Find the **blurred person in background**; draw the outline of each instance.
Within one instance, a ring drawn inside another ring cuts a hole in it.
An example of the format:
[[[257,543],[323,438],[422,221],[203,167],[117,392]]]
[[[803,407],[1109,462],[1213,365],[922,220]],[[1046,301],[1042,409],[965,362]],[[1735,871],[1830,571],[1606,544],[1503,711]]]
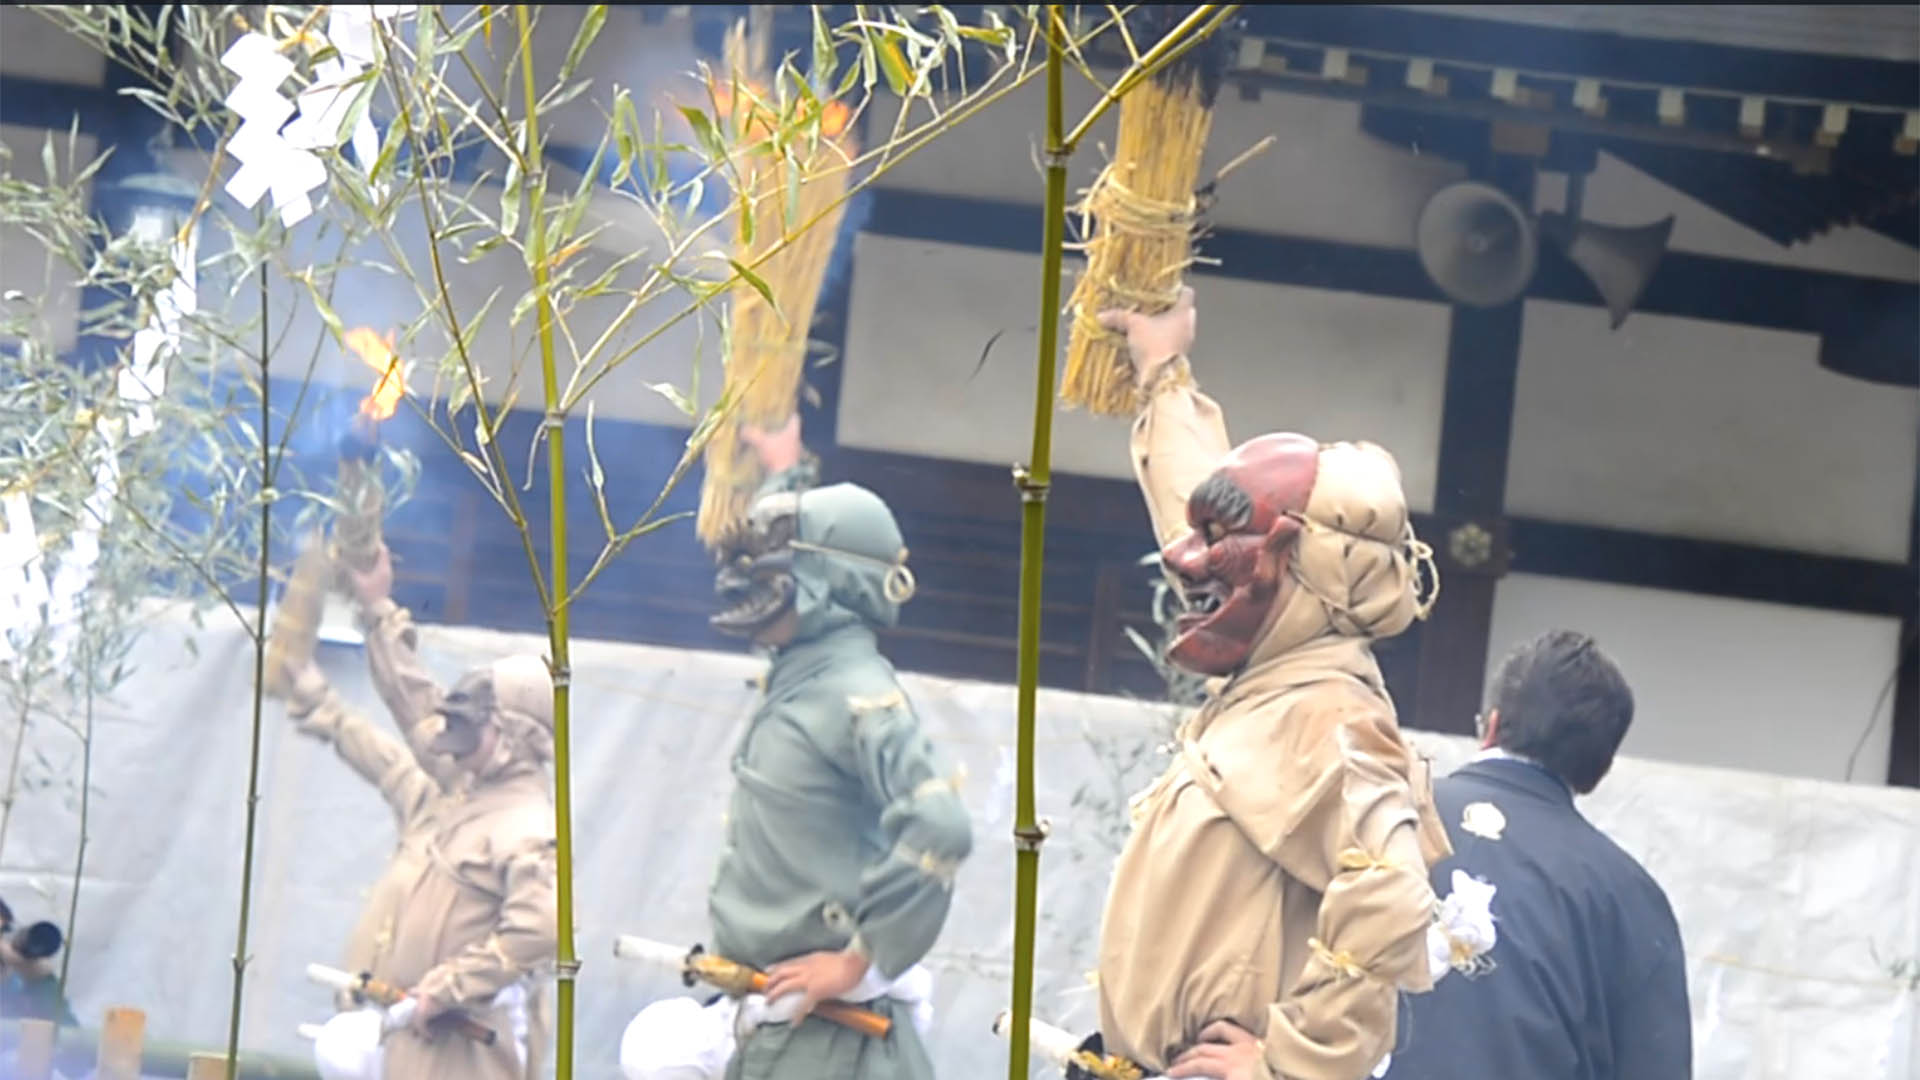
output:
[[[1560,629],[1524,644],[1507,657],[1492,682],[1480,726],[1482,752],[1434,787],[1455,855],[1434,868],[1435,881],[1458,869],[1498,889],[1491,908],[1500,932],[1484,976],[1445,981],[1430,994],[1409,998],[1403,1038],[1385,1075],[1390,1080],[1475,1080],[1534,1078],[1561,1080],[1684,1080],[1691,1076],[1691,1026],[1684,951],[1676,918],[1661,887],[1635,860],[1579,813],[1574,797],[1591,793],[1607,774],[1634,715],[1633,695],[1618,667],[1587,636]]]
[[[77,1027],[78,1023],[68,1005],[54,960],[64,943],[62,932],[54,923],[42,921],[16,929],[13,912],[9,906],[0,900],[0,1017],[15,1020],[25,1019],[48,1021],[62,1027]]]
[[[538,981],[556,957],[555,839],[548,764],[552,757],[552,682],[544,660],[533,656],[513,656],[469,672],[445,693],[416,655],[417,633],[408,612],[391,601],[391,559],[383,545],[369,571],[348,571],[374,683],[406,741],[379,730],[340,700],[319,669],[309,661],[295,676],[288,706],[301,734],[332,744],[341,757],[382,794],[396,815],[396,851],[372,890],[348,946],[349,971],[409,991],[409,1001],[387,1009],[378,1030],[385,1076],[440,1080],[516,1080],[537,1075],[545,1052]],[[497,1040],[488,1047],[437,1022],[450,1012],[463,1013],[494,1029]]]

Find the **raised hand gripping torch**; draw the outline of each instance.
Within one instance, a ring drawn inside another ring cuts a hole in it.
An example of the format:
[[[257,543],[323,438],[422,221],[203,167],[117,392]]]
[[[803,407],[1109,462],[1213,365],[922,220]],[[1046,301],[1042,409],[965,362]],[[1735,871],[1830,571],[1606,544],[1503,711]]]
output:
[[[763,992],[768,982],[766,973],[708,952],[698,944],[690,950],[630,935],[620,935],[615,939],[614,952],[615,957],[679,973],[687,986],[706,983],[734,997]],[[838,1000],[818,1003],[811,1015],[874,1038],[885,1038],[891,1030],[891,1019],[874,1012]]]
[[[309,964],[305,972],[310,981],[337,991],[348,991],[358,998],[385,1008],[410,1000],[409,993],[389,984],[373,979],[366,973],[357,975],[321,964]],[[495,1044],[497,1036],[494,1030],[468,1014],[457,1011],[446,1015],[442,1023],[463,1036],[488,1046]]]

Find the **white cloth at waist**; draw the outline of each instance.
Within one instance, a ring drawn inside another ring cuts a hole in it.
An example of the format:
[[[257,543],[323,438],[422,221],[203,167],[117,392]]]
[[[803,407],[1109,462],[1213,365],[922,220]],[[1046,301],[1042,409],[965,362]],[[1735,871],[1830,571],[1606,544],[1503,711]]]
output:
[[[771,1003],[756,993],[739,999],[724,997],[704,1007],[692,998],[680,997],[655,1002],[639,1012],[624,1033],[619,1054],[625,1080],[720,1080],[740,1040],[763,1024],[789,1022],[802,999],[796,993]],[[932,975],[922,965],[915,965],[895,980],[887,980],[871,968],[858,986],[836,999],[851,1004],[867,1004],[885,996],[910,1007],[915,1029],[924,1035],[932,1026]]]

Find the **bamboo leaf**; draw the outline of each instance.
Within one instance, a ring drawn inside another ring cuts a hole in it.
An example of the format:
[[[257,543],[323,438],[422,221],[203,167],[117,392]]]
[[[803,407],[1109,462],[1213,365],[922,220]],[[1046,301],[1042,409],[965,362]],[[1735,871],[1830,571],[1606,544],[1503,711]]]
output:
[[[676,387],[669,383],[664,382],[648,384],[648,388],[666,399],[687,416],[691,417],[695,416],[697,411],[693,402]]]
[[[635,156],[638,150],[636,111],[629,92],[624,88],[616,88],[611,126],[616,144],[617,161],[611,182],[612,186],[617,187],[632,175]]]
[[[516,233],[519,220],[523,178],[520,155],[510,157],[501,195],[501,215],[500,230],[503,234],[512,235]]]
[[[769,287],[761,278],[745,265],[731,258],[727,260],[736,273],[750,286],[778,313],[779,308]]]
[[[710,163],[719,164],[727,158],[725,147],[712,121],[704,111],[692,106],[680,106],[679,110],[693,129],[699,144],[707,154]]]
[[[558,80],[564,82],[574,72],[587,49],[599,34],[607,16],[608,5],[590,5],[583,17],[563,62]]]
[[[848,65],[832,95],[836,99],[847,97],[857,85],[863,85],[870,90],[875,81],[870,52],[862,47],[860,62]]]
[[[837,62],[836,50],[823,15],[822,5],[810,5],[812,32],[812,57],[808,80],[823,93],[832,83],[832,79]]]
[[[557,108],[577,98],[592,85],[592,79],[581,79],[565,86],[541,101],[540,108],[543,113]]]
[[[500,234],[488,235],[470,247],[460,255],[460,262],[470,265],[505,242],[506,236]]]

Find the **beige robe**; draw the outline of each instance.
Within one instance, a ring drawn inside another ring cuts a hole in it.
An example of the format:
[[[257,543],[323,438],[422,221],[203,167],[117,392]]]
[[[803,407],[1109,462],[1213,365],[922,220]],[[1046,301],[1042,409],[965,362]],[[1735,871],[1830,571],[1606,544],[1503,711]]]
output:
[[[1162,1071],[1214,1020],[1230,1020],[1262,1039],[1267,1069],[1282,1080],[1360,1080],[1392,1049],[1398,989],[1428,990],[1425,937],[1436,904],[1427,879],[1427,864],[1448,854],[1444,831],[1432,811],[1429,774],[1399,736],[1393,708],[1365,640],[1332,632],[1305,589],[1295,589],[1249,661],[1180,731],[1181,750],[1166,773],[1133,803],[1134,829],[1116,867],[1102,929],[1099,974],[1102,1032],[1107,1050]],[[1230,449],[1219,407],[1195,388],[1168,383],[1153,396],[1132,433],[1135,466],[1162,544],[1186,532],[1186,497]]]
[[[379,790],[394,813],[398,838],[394,853],[369,892],[346,949],[347,970],[410,989],[431,973],[498,1032],[496,1047],[483,1051],[458,1035],[441,1035],[430,1044],[401,1032],[389,1037],[386,1075],[434,1080],[439,1077],[537,1077],[545,1052],[544,995],[531,995],[526,1007],[528,1066],[521,1072],[508,1010],[488,1008],[495,992],[519,978],[505,976],[489,935],[497,929],[514,947],[500,950],[518,972],[552,962],[555,936],[552,853],[553,814],[544,772],[533,766],[472,793],[444,758],[426,750],[435,733],[441,690],[415,654],[417,634],[406,610],[386,600],[360,615],[374,686],[408,741],[404,744],[361,718],[328,690],[314,703],[295,703],[295,717],[304,733],[330,741],[345,761]],[[455,957],[468,944],[478,948],[478,956]],[[497,926],[481,926],[491,906]],[[480,985],[498,983],[481,994]]]

